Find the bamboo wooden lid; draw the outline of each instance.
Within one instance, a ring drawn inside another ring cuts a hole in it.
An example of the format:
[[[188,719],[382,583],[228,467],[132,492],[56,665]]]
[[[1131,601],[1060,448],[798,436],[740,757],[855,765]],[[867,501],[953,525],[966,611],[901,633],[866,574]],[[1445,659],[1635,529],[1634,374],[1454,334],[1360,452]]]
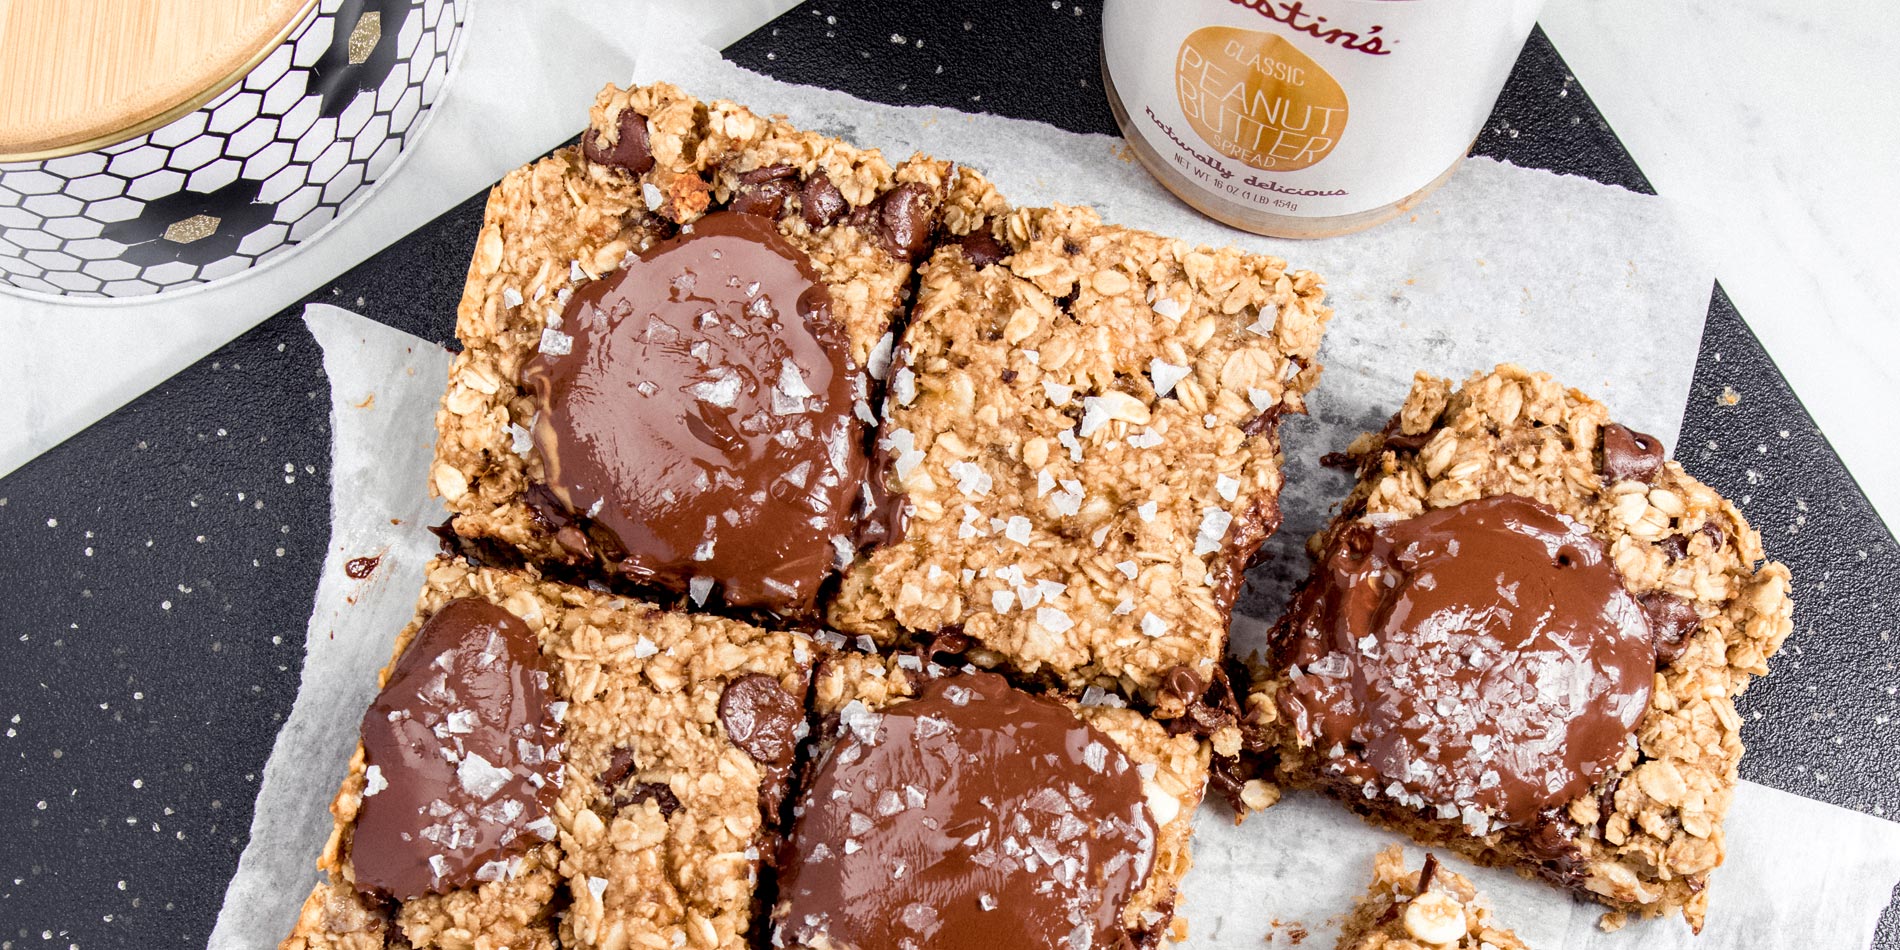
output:
[[[312,0],[0,0],[0,161],[22,161],[96,149],[161,126],[198,107],[241,78],[285,39],[317,5]]]

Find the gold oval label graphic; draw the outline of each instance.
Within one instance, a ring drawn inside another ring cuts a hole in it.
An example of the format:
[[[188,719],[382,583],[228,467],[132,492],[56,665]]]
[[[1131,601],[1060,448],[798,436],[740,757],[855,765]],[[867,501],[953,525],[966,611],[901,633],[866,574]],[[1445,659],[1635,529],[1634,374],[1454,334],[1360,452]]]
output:
[[[1191,128],[1220,153],[1262,170],[1289,171],[1307,168],[1323,160],[1334,148],[1348,121],[1348,100],[1340,84],[1314,61],[1278,35],[1233,27],[1210,26],[1194,31],[1182,44],[1177,59],[1176,83],[1180,104]]]

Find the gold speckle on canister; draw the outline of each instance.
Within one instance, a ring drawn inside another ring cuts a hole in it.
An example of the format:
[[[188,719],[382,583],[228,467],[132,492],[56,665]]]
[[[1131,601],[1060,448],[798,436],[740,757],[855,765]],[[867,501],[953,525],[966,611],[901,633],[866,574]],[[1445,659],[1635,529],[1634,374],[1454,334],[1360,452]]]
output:
[[[179,244],[188,244],[210,236],[215,233],[221,222],[220,218],[205,214],[197,214],[170,224],[162,235],[165,240]]]
[[[358,20],[350,35],[348,43],[348,63],[359,64],[366,62],[381,38],[381,14],[377,10],[363,13]]]

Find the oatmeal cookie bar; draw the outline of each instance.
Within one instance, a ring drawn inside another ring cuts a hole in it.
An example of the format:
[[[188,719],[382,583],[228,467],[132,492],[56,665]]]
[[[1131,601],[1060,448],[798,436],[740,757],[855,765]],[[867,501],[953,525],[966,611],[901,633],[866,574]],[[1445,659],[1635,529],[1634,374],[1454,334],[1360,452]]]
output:
[[[946,669],[912,654],[892,658],[839,653],[822,660],[813,692],[818,739],[782,853],[773,928],[774,947],[927,946],[958,950],[1002,946],[1067,950],[1157,945],[1173,920],[1176,887],[1189,866],[1188,838],[1207,775],[1208,748],[1192,736],[1172,734],[1135,710],[1031,696],[991,672]]]
[[[442,558],[431,566],[415,619],[402,633],[332,811],[337,822],[318,864],[328,873],[307,901],[284,950],[328,948],[742,948],[752,924],[760,866],[773,852],[796,743],[805,735],[804,705],[815,645],[799,635],[769,632],[734,621],[683,614],[510,571],[474,568]]]
[[[1447,870],[1429,852],[1420,871],[1406,871],[1403,849],[1395,845],[1376,856],[1374,879],[1344,922],[1336,950],[1528,950],[1512,931],[1495,925],[1488,910],[1479,903],[1476,888],[1465,878]]]
[[[1246,731],[1280,783],[1325,788],[1364,815],[1429,844],[1546,879],[1622,911],[1651,916],[1680,912],[1698,930],[1706,914],[1708,875],[1724,858],[1723,826],[1743,749],[1734,701],[1792,629],[1788,571],[1764,560],[1760,539],[1735,506],[1666,459],[1659,440],[1612,423],[1607,407],[1543,375],[1505,364],[1460,386],[1420,374],[1403,408],[1383,431],[1359,437],[1346,455],[1360,475],[1338,518],[1310,542],[1318,564],[1271,635],[1270,660],[1249,689]]]
[[[1279,521],[1280,464],[1277,425],[1282,415],[1301,412],[1321,370],[1314,357],[1328,318],[1319,277],[1271,257],[1203,247],[1102,223],[1089,208],[1009,209],[980,178],[961,175],[944,214],[948,240],[923,268],[920,291],[893,368],[879,444],[888,464],[872,473],[908,510],[901,537],[853,564],[827,614],[834,627],[890,644],[951,631],[973,639],[972,661],[1079,691],[1093,684],[1123,694],[1172,720],[1194,711],[1201,695],[1163,686],[1217,683],[1232,604],[1246,565]]]
[[[893,167],[883,156],[723,101],[703,102],[666,83],[600,92],[580,143],[508,174],[491,192],[457,316],[458,353],[440,411],[431,489],[448,503],[458,535],[510,545],[530,564],[564,563],[692,597],[793,614],[812,613],[818,587],[856,540],[849,522],[864,463],[859,449],[917,261],[935,233],[951,171],[949,164],[918,155]]]

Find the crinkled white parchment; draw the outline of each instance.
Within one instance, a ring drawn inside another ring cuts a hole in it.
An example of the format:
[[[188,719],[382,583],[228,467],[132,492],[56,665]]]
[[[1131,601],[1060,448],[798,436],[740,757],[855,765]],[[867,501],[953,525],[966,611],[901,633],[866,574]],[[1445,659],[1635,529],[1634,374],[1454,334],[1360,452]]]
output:
[[[1393,413],[1417,368],[1458,378],[1505,360],[1545,369],[1609,402],[1622,422],[1675,443],[1711,285],[1711,269],[1685,240],[1668,203],[1581,180],[1474,159],[1412,216],[1359,235],[1306,244],[1238,233],[1199,216],[1157,186],[1111,137],[1074,135],[1038,124],[943,110],[888,107],[744,73],[698,45],[658,29],[638,59],[637,79],[674,81],[703,97],[733,98],[898,157],[921,149],[979,167],[1018,205],[1057,201],[1095,205],[1107,220],[1201,241],[1268,251],[1326,275],[1335,317],[1320,355],[1327,367],[1309,417],[1286,426],[1286,523],[1251,582],[1234,625],[1237,645],[1256,644],[1274,605],[1306,567],[1300,544],[1348,488],[1346,477],[1317,467],[1316,460]],[[312,864],[330,825],[325,812],[395,634],[409,617],[432,540],[421,528],[442,516],[426,489],[435,402],[442,390],[448,357],[419,339],[329,307],[311,307],[305,318],[324,348],[333,391],[333,537],[310,624],[303,686],[265,772],[251,835],[210,944],[216,949],[269,947],[285,934],[316,875]],[[1708,929],[1695,939],[1678,920],[1639,922],[1614,935],[1595,929],[1600,909],[1507,873],[1450,865],[1477,879],[1506,923],[1539,948],[1676,947],[1712,950],[1782,944],[1857,950],[1867,945],[1900,872],[1900,825],[1745,782],[1727,821],[1728,864],[1715,874]],[[1203,807],[1181,908],[1191,927],[1184,950],[1288,946],[1299,928],[1304,946],[1329,948],[1340,916],[1369,879],[1373,853],[1396,839],[1313,795],[1294,795],[1236,828],[1223,807]],[[378,553],[383,563],[368,582],[350,579],[341,568],[349,557]]]

